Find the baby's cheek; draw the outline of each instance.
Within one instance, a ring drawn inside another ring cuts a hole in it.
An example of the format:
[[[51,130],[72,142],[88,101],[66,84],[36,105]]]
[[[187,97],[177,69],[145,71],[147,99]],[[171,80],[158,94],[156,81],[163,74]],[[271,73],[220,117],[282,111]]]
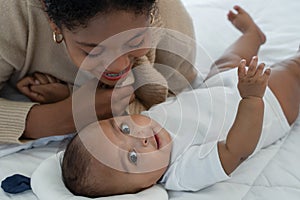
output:
[[[161,164],[166,166],[169,165],[171,156],[171,149],[172,149],[171,145],[168,145],[166,146],[160,150],[160,155],[159,157]]]

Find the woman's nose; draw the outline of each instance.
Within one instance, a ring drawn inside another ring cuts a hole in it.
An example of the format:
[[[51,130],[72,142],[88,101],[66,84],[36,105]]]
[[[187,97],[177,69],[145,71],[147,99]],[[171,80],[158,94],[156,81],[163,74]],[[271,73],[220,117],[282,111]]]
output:
[[[128,55],[123,55],[121,56],[114,61],[114,62],[110,64],[106,70],[110,72],[113,72],[118,73],[124,70],[128,67],[129,67],[131,63],[130,59]]]

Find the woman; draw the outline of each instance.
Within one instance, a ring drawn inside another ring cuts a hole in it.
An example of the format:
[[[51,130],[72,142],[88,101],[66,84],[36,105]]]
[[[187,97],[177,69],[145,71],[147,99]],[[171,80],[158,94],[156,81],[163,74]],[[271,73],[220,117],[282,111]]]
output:
[[[132,29],[140,29],[151,26],[156,27],[164,27],[179,31],[193,38],[193,31],[190,19],[179,0],[171,2],[167,0],[156,2],[152,0],[133,1],[113,0],[33,0],[17,1],[3,0],[0,6],[0,10],[3,14],[0,21],[2,31],[0,35],[0,87],[2,88],[6,85],[16,88],[17,83],[21,80],[17,87],[21,93],[35,102],[16,102],[5,97],[4,92],[0,92],[3,98],[0,99],[0,142],[19,143],[21,138],[34,139],[54,135],[64,134],[76,131],[72,109],[72,95],[67,95],[51,102],[43,102],[37,100],[38,93],[42,91],[41,85],[35,85],[36,82],[24,81],[24,77],[32,76],[39,81],[43,80],[42,75],[46,76],[50,83],[56,82],[54,89],[63,90],[74,84],[78,69],[83,63],[86,58],[95,56],[93,48],[113,35]],[[150,67],[154,62],[171,66],[181,73],[190,83],[195,77],[195,71],[189,62],[179,56],[171,54],[164,50],[158,51],[154,49],[141,48],[135,49],[134,46],[142,43],[146,36],[146,33],[132,36],[134,39],[132,47],[127,53],[120,55],[107,66],[101,66],[107,76],[99,78],[104,85],[114,86],[118,82],[110,77],[126,78],[123,74],[128,75],[132,67],[145,64],[144,68],[141,73],[135,74],[135,79],[146,79],[154,76],[154,84],[146,84],[135,91],[135,99],[133,94],[133,86],[127,86],[115,89],[117,106],[111,108],[112,89],[99,87],[96,91],[95,98],[95,108],[98,119],[104,119],[110,117],[113,113],[122,114],[130,101],[141,102],[146,108],[165,100],[168,92],[167,84],[176,83],[172,87],[175,92],[181,91],[187,84],[180,84],[177,73],[170,74],[163,71],[159,74],[160,67]],[[166,34],[162,34],[158,45],[169,45],[168,41],[164,38]],[[86,83],[76,91],[79,95],[81,90],[86,90]],[[193,56],[193,48],[189,48],[189,56]],[[85,110],[85,105],[76,105]]]

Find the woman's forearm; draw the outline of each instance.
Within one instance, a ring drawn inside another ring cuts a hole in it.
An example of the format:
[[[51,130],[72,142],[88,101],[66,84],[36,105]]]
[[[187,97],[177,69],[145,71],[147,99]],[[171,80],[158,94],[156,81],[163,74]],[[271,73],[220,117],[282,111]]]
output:
[[[33,106],[28,114],[26,122],[26,127],[22,137],[26,138],[35,139],[43,137],[51,136],[56,135],[61,135],[71,133],[75,131],[75,127],[72,112],[72,102],[70,97],[64,100],[56,103],[50,104],[39,105]]]

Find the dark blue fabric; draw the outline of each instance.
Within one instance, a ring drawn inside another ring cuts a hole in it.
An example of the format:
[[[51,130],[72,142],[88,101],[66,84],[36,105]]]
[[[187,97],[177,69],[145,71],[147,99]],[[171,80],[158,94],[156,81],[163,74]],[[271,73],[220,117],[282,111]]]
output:
[[[19,174],[16,174],[11,176],[6,178],[6,179],[2,181],[1,186],[1,187],[4,191],[8,193],[15,194],[23,192],[27,190],[31,190],[30,182],[30,178],[27,177]]]

